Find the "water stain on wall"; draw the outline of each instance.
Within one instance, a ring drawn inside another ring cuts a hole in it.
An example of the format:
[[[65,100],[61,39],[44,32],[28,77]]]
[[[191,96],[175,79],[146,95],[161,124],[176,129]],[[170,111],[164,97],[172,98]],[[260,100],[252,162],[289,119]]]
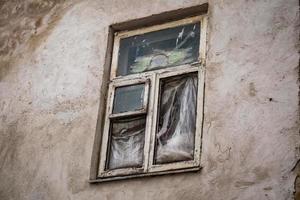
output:
[[[9,73],[10,66],[10,62],[8,61],[0,61],[0,82],[5,76],[5,75]]]
[[[71,4],[67,4],[65,0],[28,0],[24,1],[14,0],[5,0],[0,2],[0,68],[0,80],[2,80],[12,69],[15,65],[16,61],[24,56],[24,52],[29,54],[35,50],[51,33],[54,28],[62,17],[66,10]],[[23,52],[22,54],[18,52]]]
[[[2,131],[6,134],[1,134],[0,145],[0,158],[1,162],[0,163],[0,171],[5,165],[7,168],[7,164],[11,165],[9,166],[11,167],[15,167],[14,165],[14,161],[17,160],[18,154],[18,148],[22,141],[23,141],[24,137],[18,130],[18,120],[14,122],[10,123],[7,129],[6,129]]]
[[[262,181],[268,178],[269,176],[269,172],[267,171],[270,171],[266,168],[259,167],[255,167],[253,170],[253,172],[255,175],[256,180],[258,181]]]

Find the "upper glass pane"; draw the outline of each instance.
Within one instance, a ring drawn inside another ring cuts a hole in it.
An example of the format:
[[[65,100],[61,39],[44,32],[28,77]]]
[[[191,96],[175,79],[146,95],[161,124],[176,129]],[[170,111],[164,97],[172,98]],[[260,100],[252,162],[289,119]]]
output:
[[[190,24],[147,33],[122,39],[120,41],[118,60],[117,76],[121,76],[164,68],[194,62],[198,60],[199,53],[200,33],[200,23],[193,23],[195,24]]]
[[[135,111],[143,109],[144,101],[145,84],[136,84],[138,85],[134,85],[118,87],[115,90],[115,94],[113,108],[113,113],[119,113],[131,111]]]

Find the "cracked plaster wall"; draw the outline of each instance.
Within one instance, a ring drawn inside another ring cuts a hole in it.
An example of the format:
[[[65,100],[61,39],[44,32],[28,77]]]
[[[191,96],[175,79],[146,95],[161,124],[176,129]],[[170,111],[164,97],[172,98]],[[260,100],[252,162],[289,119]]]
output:
[[[209,1],[209,28],[205,99],[205,109],[203,135],[202,163],[203,169],[198,173],[190,173],[147,178],[142,178],[92,185],[88,183],[90,160],[97,117],[102,71],[109,25],[115,23],[147,16],[184,7],[203,4],[205,0],[123,0],[119,1],[97,0],[78,1],[50,0],[1,0],[0,5],[0,175],[0,200],[15,200],[100,199],[107,200],[126,199],[221,200],[284,200],[299,199],[299,167],[296,162],[300,159],[299,114],[299,100],[298,96],[299,82],[299,2],[295,0],[223,0]]]

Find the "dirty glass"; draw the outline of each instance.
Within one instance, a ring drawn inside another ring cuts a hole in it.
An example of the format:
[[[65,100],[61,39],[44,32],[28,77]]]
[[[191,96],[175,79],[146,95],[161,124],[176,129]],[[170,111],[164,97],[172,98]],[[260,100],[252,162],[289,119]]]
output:
[[[129,111],[133,111],[140,110],[143,108],[144,100],[144,92],[145,84],[139,84],[135,85],[118,87],[115,90],[115,94],[113,106],[113,113],[120,113]]]
[[[143,34],[126,38],[120,40],[120,46],[118,60],[117,76],[120,76],[137,73],[159,69],[167,67],[190,63],[197,61],[199,53],[200,29],[200,23],[195,23],[166,29]]]
[[[168,79],[164,79],[161,81],[159,110],[158,115],[158,122],[156,134],[156,144],[154,161],[158,164],[182,161],[193,159],[194,144],[196,125],[196,110],[197,88],[197,73],[193,73],[188,75],[173,77]]]
[[[111,122],[110,135],[110,144],[108,165],[108,169],[113,169],[131,167],[141,167],[143,162],[143,154],[145,135],[145,130],[146,116],[141,116],[139,117],[126,117],[125,119],[121,119],[115,120]]]

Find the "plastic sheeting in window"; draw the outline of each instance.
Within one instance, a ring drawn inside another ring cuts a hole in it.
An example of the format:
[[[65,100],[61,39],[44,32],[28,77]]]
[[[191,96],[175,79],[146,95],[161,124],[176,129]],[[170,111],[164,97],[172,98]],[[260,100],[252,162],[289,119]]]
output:
[[[108,169],[113,169],[131,167],[141,167],[143,163],[143,154],[145,135],[145,130],[146,116],[140,117],[127,117],[126,119],[122,119],[114,120],[111,124],[111,135],[110,150],[110,154],[108,162]]]
[[[169,79],[162,80],[160,91],[160,100],[158,122],[159,120],[158,128],[156,135],[155,163],[159,164],[189,160],[193,160],[196,123],[196,111],[197,89],[197,73],[187,75],[174,77]]]

